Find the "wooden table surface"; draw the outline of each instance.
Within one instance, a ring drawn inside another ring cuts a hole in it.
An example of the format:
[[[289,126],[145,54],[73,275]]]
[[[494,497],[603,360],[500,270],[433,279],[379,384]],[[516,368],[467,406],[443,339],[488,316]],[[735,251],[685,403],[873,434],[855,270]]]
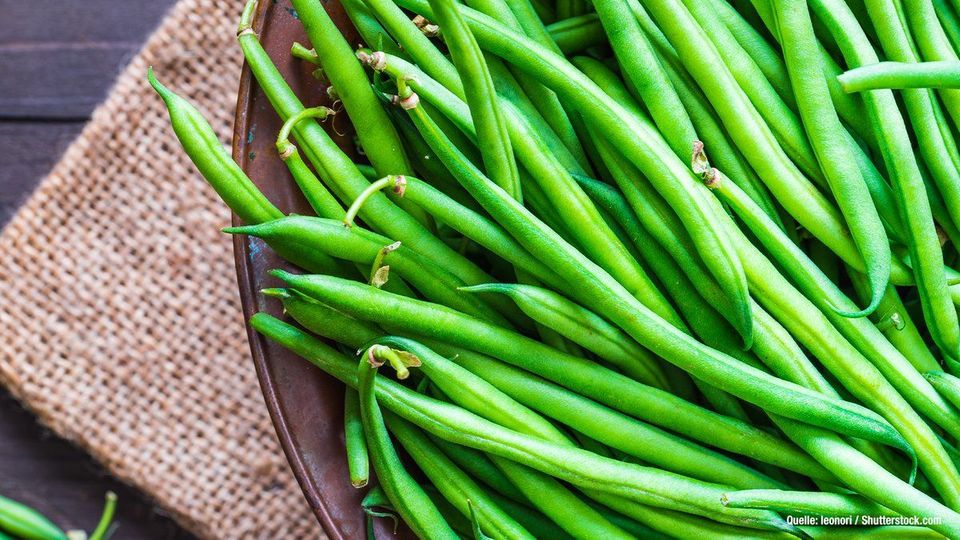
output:
[[[0,0],[0,157],[0,224],[6,223],[14,211],[52,167],[71,140],[78,134],[95,106],[105,97],[110,85],[175,0]],[[89,532],[96,524],[106,491],[113,490],[120,496],[118,527],[113,539],[192,539],[141,494],[115,480],[83,452],[46,431],[4,391],[0,389],[0,494],[26,502],[42,511],[64,528],[81,528]]]

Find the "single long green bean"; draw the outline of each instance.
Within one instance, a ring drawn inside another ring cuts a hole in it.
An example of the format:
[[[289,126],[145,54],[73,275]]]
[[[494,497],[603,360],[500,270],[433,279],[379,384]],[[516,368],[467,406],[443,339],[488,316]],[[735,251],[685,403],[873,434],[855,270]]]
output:
[[[627,0],[597,0],[594,4],[625,79],[650,112],[653,121],[675,153],[682,158],[689,151],[690,141],[698,139],[693,125],[686,111],[645,34],[632,14]]]
[[[900,514],[873,502],[856,496],[825,492],[805,492],[778,490],[742,490],[724,494],[722,500],[723,505],[738,508],[756,508],[772,510],[786,515],[839,516],[896,516]]]
[[[852,93],[878,89],[931,88],[960,88],[960,61],[902,62],[887,61],[860,67],[846,71],[837,78],[845,92]]]
[[[822,70],[817,67],[818,52],[816,39],[806,0],[773,0],[775,21],[780,31],[789,76],[793,86],[804,127],[855,244],[864,260],[871,291],[871,300],[864,309],[851,316],[865,316],[873,312],[879,304],[889,282],[891,263],[891,255],[887,235],[856,162],[853,150],[832,104]]]
[[[309,0],[290,0],[297,14],[318,54],[318,60],[344,107],[349,115],[365,154],[376,169],[382,174],[407,174],[412,171],[402,146],[399,136],[373,92],[362,67],[354,56],[352,47],[347,43],[326,11],[322,4]],[[249,0],[254,4],[259,0]]]
[[[461,290],[474,293],[493,293],[504,294],[516,302],[520,309],[534,320],[551,328],[592,352],[640,382],[663,389],[669,389],[669,382],[656,360],[647,350],[637,344],[626,334],[599,316],[553,291],[539,287],[521,284],[492,283],[461,288]]]
[[[230,156],[217,138],[212,128],[199,111],[188,102],[161,84],[149,68],[147,79],[163,100],[168,110],[172,127],[184,150],[207,182],[227,205],[244,223],[255,224],[283,217],[283,213],[270,202]],[[347,274],[348,270],[336,262],[332,257],[316,252],[303,252],[295,247],[279,244],[273,247],[282,257],[310,271]]]

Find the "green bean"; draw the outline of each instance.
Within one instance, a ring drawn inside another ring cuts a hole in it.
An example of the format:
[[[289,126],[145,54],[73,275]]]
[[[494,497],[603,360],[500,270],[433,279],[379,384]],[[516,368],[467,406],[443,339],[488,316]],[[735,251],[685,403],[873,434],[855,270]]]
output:
[[[915,45],[919,50],[924,60],[933,61],[950,61],[957,63],[960,59],[946,35],[938,20],[932,0],[905,0],[902,9],[904,16],[914,40]],[[960,122],[960,90],[944,88],[937,92],[943,101],[944,105],[955,124]]]
[[[594,313],[550,290],[529,285],[492,283],[463,288],[460,290],[476,293],[503,293],[517,303],[521,310],[533,319],[568,337],[573,341],[607,361],[628,375],[645,384],[663,389],[669,389],[669,383],[654,357],[645,349],[634,342],[629,336]]]
[[[459,538],[449,526],[429,497],[405,469],[391,441],[385,425],[383,415],[377,402],[380,384],[376,376],[377,362],[382,362],[372,349],[364,352],[355,380],[360,396],[360,409],[363,421],[363,426],[372,462],[381,486],[406,524],[421,538],[444,538],[455,539]]]
[[[372,266],[384,246],[393,244],[392,240],[359,228],[347,229],[340,222],[304,216],[291,216],[257,225],[228,228],[223,230],[232,234],[244,234],[262,238],[270,244],[290,245],[305,250],[316,250],[334,257]],[[391,267],[432,301],[450,306],[502,326],[509,326],[508,322],[482,303],[457,293],[456,287],[464,284],[441,268],[424,266],[413,251],[402,245],[389,254]]]
[[[461,8],[462,12],[481,46],[490,52],[496,54],[553,89],[562,100],[599,126],[606,126],[605,136],[642,169],[670,203],[681,210],[686,228],[690,231],[699,252],[727,295],[739,306],[746,302],[747,292],[743,277],[743,268],[733,255],[727,240],[716,234],[708,224],[716,218],[714,208],[708,204],[708,199],[697,193],[698,188],[686,166],[676,157],[651,125],[637,121],[621,106],[611,99],[596,85],[564,59],[529,39],[468,8]],[[429,15],[430,8],[421,0],[401,0],[401,4],[409,9]]]
[[[367,390],[376,389],[376,398],[371,391],[366,397],[361,390],[361,406],[367,401],[380,402],[391,411],[436,436],[457,444],[462,444],[512,460],[582,487],[616,494],[641,503],[690,512],[743,526],[765,530],[779,530],[791,533],[795,530],[770,512],[727,509],[718,509],[717,501],[722,491],[720,486],[697,481],[675,474],[600,457],[577,448],[559,445],[513,431],[483,419],[458,407],[418,394],[388,379],[380,378],[372,389],[372,370],[367,369]],[[297,329],[266,314],[260,313],[249,319],[253,328],[351,386],[357,386],[358,374],[351,367],[351,362],[328,346]],[[368,437],[375,468],[379,476],[378,457]]]
[[[387,423],[389,429],[420,468],[448,501],[461,513],[468,518],[475,512],[477,521],[481,528],[499,538],[509,539],[534,538],[531,534],[499,507],[479,485],[458,467],[424,434],[407,422],[394,415],[386,415]]]
[[[458,204],[425,182],[413,177],[386,177],[391,180],[382,184],[379,188],[389,187],[396,190],[402,178],[402,196],[422,208],[430,215],[518,267],[555,286],[562,286],[563,279],[538,261],[497,225],[482,215]],[[359,209],[367,197],[360,197],[351,205],[351,209]]]
[[[360,488],[367,485],[369,478],[369,458],[360,415],[359,395],[354,389],[346,388],[344,402],[344,429],[348,469],[351,484],[355,487]]]
[[[625,78],[639,99],[648,109],[653,120],[667,142],[679,157],[688,154],[690,142],[698,138],[693,125],[681,101],[654,52],[652,46],[632,14],[627,0],[596,0],[595,7]]]
[[[736,508],[754,508],[772,510],[785,515],[840,516],[866,515],[871,516],[896,516],[900,514],[861,497],[824,492],[805,492],[761,489],[759,490],[744,490],[725,493],[721,499],[724,505]]]
[[[352,47],[347,43],[321,4],[308,0],[290,0],[296,12],[318,54],[318,60],[341,102],[349,115],[365,154],[376,169],[382,174],[409,174],[411,170],[398,135],[368,83],[363,69],[354,56]],[[249,0],[254,4],[258,0]]]
[[[660,392],[580,358],[569,357],[529,339],[443,307],[401,297],[366,286],[327,276],[298,276],[278,271],[277,275],[298,289],[352,316],[368,320],[388,319],[399,322],[414,333],[433,337],[475,350],[479,348],[504,360],[575,388],[578,392],[636,415],[641,412],[630,406],[634,399]],[[723,366],[720,370],[695,369],[705,373],[704,379],[716,384],[718,373],[738,373],[726,382],[725,390],[749,401],[760,401],[768,410],[783,410],[802,417],[807,422],[820,422],[834,429],[910,451],[898,434],[874,413],[853,404],[827,397],[771,376],[698,344],[687,347],[695,341],[661,322],[654,331],[657,347],[651,339],[647,346],[655,353],[664,352],[676,356],[681,346],[684,351],[679,363],[697,367],[701,360],[696,357],[709,358],[713,368]],[[451,328],[458,327],[459,333],[448,332],[438,321],[449,322]],[[629,308],[638,318],[643,306],[638,304]],[[659,398],[662,406],[669,393]],[[673,399],[676,407],[685,402]],[[367,300],[358,305],[359,297]],[[674,335],[664,340],[668,332]],[[775,393],[776,399],[768,398]]]
[[[960,379],[942,371],[931,371],[924,374],[926,378],[937,390],[942,395],[947,399],[955,406],[960,408]]]
[[[547,475],[502,458],[492,457],[493,461],[500,469],[524,494],[537,508],[574,538],[585,540],[592,540],[597,538],[628,539],[633,537],[609,521],[596,510],[592,508],[559,482]]]
[[[402,55],[403,51],[390,36],[386,29],[382,26],[368,6],[366,0],[341,0],[341,5],[367,46],[388,52],[395,55]]]
[[[102,514],[95,529],[89,535],[89,540],[105,540],[108,535],[115,516],[118,496],[112,492],[107,492],[105,496],[105,502]]]
[[[298,186],[309,204],[319,217],[334,219],[342,217],[344,211],[341,205],[331,194],[303,161],[296,146],[289,139],[290,131],[297,122],[310,118],[317,118],[323,120],[333,115],[333,111],[325,107],[317,107],[304,109],[286,120],[278,134],[276,145],[279,156],[286,164]]]
[[[383,195],[371,197],[361,216],[367,224],[385,234],[403,242],[422,256],[458,276],[469,284],[488,282],[492,279],[478,267],[438,239],[416,219],[396,206]],[[312,163],[322,171],[329,188],[342,201],[353,200],[368,184],[349,158],[341,151],[320,126],[315,123],[303,122],[294,126],[292,130],[301,144],[301,149]],[[238,40],[251,71],[280,117],[285,120],[303,110],[303,105],[283,79],[253,32],[243,31],[250,28],[250,18],[255,0],[250,0],[242,20]]]
[[[817,158],[825,174],[829,186],[844,218],[854,242],[864,261],[872,293],[871,300],[856,316],[869,315],[878,307],[890,277],[891,254],[884,228],[853,155],[853,150],[832,104],[822,70],[817,68],[818,50],[806,0],[773,0],[775,21],[779,29],[789,75],[796,95],[801,117]]]
[[[931,88],[960,88],[960,61],[937,61],[913,63],[887,61],[869,65],[865,65],[845,72],[837,78],[845,92],[852,93],[878,89]]]
[[[161,84],[155,77],[151,67],[148,71],[148,80],[163,100],[169,112],[171,124],[186,153],[205,179],[227,205],[244,223],[255,224],[283,217],[283,213],[271,203],[226,152],[213,130],[199,111],[188,102]],[[346,274],[348,270],[327,255],[314,252],[304,252],[293,246],[278,244],[273,247],[283,258],[311,271]]]
[[[63,531],[44,516],[35,510],[19,502],[0,496],[0,530],[7,532],[27,540],[66,540],[67,536]]]
[[[460,13],[454,0],[430,0],[434,20],[443,28],[445,40],[453,61],[460,75],[465,100],[470,109],[476,130],[483,163],[489,177],[501,187],[516,197],[520,197],[519,176],[508,132],[500,109],[497,105],[496,94],[491,76],[479,47]]]

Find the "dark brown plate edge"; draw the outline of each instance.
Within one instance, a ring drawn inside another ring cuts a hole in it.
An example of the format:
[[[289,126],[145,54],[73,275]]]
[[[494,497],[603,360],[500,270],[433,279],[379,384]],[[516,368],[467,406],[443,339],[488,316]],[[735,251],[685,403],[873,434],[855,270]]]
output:
[[[345,540],[321,493],[319,486],[315,485],[295,442],[295,436],[288,425],[279,401],[277,386],[269,373],[267,362],[267,340],[249,325],[250,318],[259,311],[258,292],[255,288],[254,269],[252,265],[249,240],[241,235],[234,235],[232,239],[239,292],[247,335],[254,366],[268,412],[289,465],[311,509],[327,536],[336,540]],[[233,159],[245,169],[246,156],[244,150],[253,104],[252,95],[255,81],[245,60],[241,71],[231,147]],[[268,11],[269,2],[260,2],[255,13],[253,27],[259,31],[264,25]],[[243,225],[238,216],[232,213],[231,221],[234,226]]]

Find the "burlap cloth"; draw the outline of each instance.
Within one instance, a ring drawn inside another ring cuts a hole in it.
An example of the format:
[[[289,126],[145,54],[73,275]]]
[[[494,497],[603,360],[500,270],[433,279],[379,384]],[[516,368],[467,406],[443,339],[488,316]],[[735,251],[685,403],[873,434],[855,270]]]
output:
[[[163,107],[144,79],[147,66],[152,64],[166,84],[190,98],[206,114],[224,142],[230,138],[242,57],[234,39],[241,0],[181,0],[119,78],[113,91],[55,168],[7,226],[0,239],[0,379],[46,426],[90,452],[119,478],[141,489],[197,536],[212,538],[306,538],[322,536],[287,466],[266,411],[251,362],[241,317],[230,239],[218,230],[229,223],[229,213],[185,158],[173,136]]]

